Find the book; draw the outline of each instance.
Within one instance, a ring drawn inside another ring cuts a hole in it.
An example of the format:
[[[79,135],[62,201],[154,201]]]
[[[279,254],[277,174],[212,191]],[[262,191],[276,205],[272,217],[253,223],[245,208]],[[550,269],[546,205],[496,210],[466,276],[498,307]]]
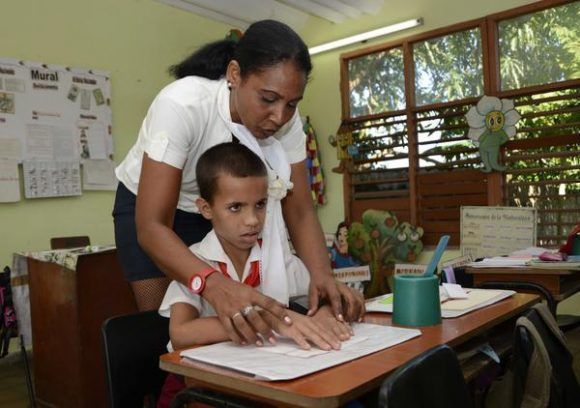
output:
[[[470,312],[498,302],[511,296],[517,292],[509,290],[479,289],[466,289],[468,296],[466,299],[451,299],[442,297],[441,310],[442,318],[453,318],[458,317]],[[366,305],[367,312],[381,312],[392,313],[393,309],[393,301],[394,295],[390,293],[369,300]]]
[[[576,256],[571,256],[565,261],[543,261],[535,258],[529,261],[527,265],[531,268],[548,269],[566,269],[571,270],[580,271],[580,257]]]

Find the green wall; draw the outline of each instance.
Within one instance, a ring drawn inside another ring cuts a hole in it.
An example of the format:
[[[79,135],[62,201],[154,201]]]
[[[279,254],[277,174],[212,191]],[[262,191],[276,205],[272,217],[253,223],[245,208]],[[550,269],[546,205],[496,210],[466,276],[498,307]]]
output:
[[[0,56],[77,67],[93,68],[110,71],[112,83],[113,128],[115,143],[115,160],[120,161],[135,141],[142,120],[153,97],[171,79],[167,73],[168,66],[178,61],[203,44],[224,36],[230,27],[150,0],[2,0],[0,11],[3,26],[0,38]],[[115,192],[84,191],[81,197],[23,200],[12,204],[0,204],[0,266],[11,264],[11,255],[14,251],[48,249],[51,236],[89,235],[94,244],[110,244],[114,242],[111,212]]]

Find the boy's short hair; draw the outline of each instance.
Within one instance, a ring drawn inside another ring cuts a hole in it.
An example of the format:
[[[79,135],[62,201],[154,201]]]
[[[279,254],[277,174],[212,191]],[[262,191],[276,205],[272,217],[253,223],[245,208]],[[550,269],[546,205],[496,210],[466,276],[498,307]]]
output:
[[[200,197],[211,203],[216,192],[217,186],[217,179],[222,174],[230,175],[234,177],[242,178],[247,177],[267,177],[267,169],[261,158],[247,147],[239,143],[230,142],[216,145],[205,151],[200,157],[196,165],[196,174]]]

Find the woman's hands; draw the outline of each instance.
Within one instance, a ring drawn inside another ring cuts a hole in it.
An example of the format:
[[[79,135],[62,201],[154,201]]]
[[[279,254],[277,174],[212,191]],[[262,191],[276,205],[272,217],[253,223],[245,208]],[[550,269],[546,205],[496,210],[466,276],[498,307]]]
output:
[[[340,321],[361,321],[365,313],[365,304],[363,295],[359,292],[350,288],[343,283],[336,280],[331,275],[317,275],[311,274],[311,280],[309,290],[309,301],[310,309],[307,315],[311,316],[317,313],[319,306],[319,301],[323,299],[327,300],[334,315]]]
[[[353,331],[348,324],[337,319],[334,312],[329,305],[318,308],[311,316],[305,316],[286,309],[282,304],[246,285],[234,281],[216,273],[211,275],[207,278],[206,287],[202,296],[212,304],[229,338],[237,344],[255,344],[259,346],[263,345],[263,340],[275,344],[275,337],[273,331],[290,338],[303,349],[310,349],[312,344],[324,350],[339,349],[341,341],[347,340],[353,335]],[[356,305],[357,293],[341,283],[335,283],[340,300],[345,293]],[[362,310],[348,307],[345,312],[352,310],[354,315]],[[364,314],[364,301],[362,312]]]
[[[319,300],[323,299],[328,301],[335,316],[338,320],[357,321],[364,315],[364,299],[362,295],[356,293],[345,285],[336,281],[333,276],[329,260],[323,232],[313,206],[307,168],[306,160],[291,165],[291,180],[294,187],[282,202],[283,213],[287,228],[299,258],[303,261],[310,273],[309,303],[310,307],[309,315],[315,314],[318,309]]]
[[[216,273],[208,276],[203,296],[212,304],[229,338],[237,344],[254,344],[261,346],[265,340],[275,345],[275,337],[273,331],[290,338],[303,349],[310,349],[312,344],[323,350],[340,349],[342,341],[348,340],[354,333],[349,325],[335,317],[335,313],[331,306],[322,306],[307,317],[287,309],[280,303],[248,286],[234,281]],[[360,294],[341,283],[332,280],[338,293],[338,299],[342,302],[343,297],[350,300],[344,303],[348,305],[345,311],[347,317],[354,316],[362,316],[364,312],[364,300]],[[358,308],[359,300],[362,304],[362,309]]]
[[[206,285],[202,295],[213,307],[224,327],[230,339],[237,344],[249,344],[253,343],[261,345],[263,339],[275,344],[275,339],[272,329],[278,330],[293,323],[285,306],[271,298],[262,294],[251,287],[227,278],[219,273],[214,273],[207,278]],[[265,313],[259,313],[255,306],[261,308]],[[266,320],[264,316],[271,316]]]

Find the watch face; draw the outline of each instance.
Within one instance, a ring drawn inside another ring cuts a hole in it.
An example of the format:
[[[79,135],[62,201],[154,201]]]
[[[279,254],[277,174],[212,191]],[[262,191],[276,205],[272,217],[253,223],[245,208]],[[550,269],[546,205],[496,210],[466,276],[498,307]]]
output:
[[[197,292],[202,288],[203,281],[201,277],[200,276],[196,276],[192,279],[191,286],[192,291]]]

